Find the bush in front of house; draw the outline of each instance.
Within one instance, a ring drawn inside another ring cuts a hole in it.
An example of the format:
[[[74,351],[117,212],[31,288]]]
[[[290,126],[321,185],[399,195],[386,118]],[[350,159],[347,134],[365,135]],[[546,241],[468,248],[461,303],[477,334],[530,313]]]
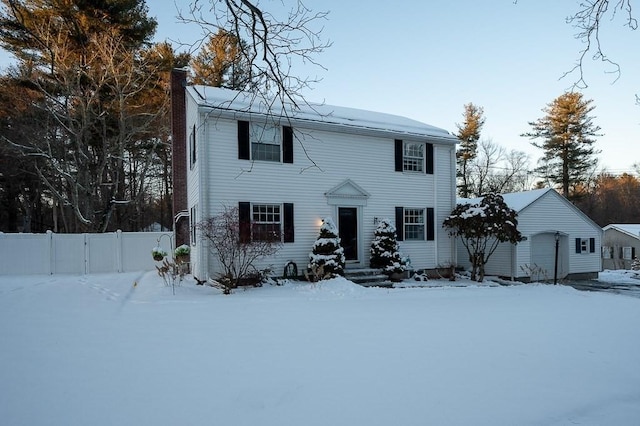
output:
[[[389,219],[384,218],[380,221],[374,233],[374,237],[371,244],[370,251],[370,267],[380,269],[385,273],[390,275],[396,273],[403,273],[406,268],[406,262],[399,250],[399,246],[397,239],[396,229]]]
[[[245,284],[259,285],[256,279],[265,275],[269,271],[257,269],[255,265],[263,258],[274,255],[282,247],[279,238],[271,238],[261,239],[252,235],[250,224],[240,221],[239,208],[225,206],[222,212],[197,224],[203,238],[209,242],[208,246],[212,253],[217,258],[222,271],[216,279],[216,286],[220,287],[225,294],[230,294],[233,289]]]
[[[338,231],[336,225],[331,217],[326,217],[323,221],[318,238],[313,245],[308,266],[309,274],[308,278],[313,281],[333,278],[344,274],[345,260],[344,250],[341,245],[341,241],[338,235]]]

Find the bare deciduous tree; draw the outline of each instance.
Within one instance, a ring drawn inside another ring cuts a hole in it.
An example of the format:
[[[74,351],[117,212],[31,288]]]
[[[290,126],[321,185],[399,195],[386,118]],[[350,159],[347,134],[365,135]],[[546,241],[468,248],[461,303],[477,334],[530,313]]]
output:
[[[601,34],[602,25],[607,20],[613,21],[617,19],[622,19],[625,26],[634,31],[638,29],[638,22],[633,13],[632,0],[582,0],[579,5],[579,10],[573,15],[567,18],[567,22],[573,25],[577,29],[576,38],[584,43],[584,48],[580,50],[579,56],[573,68],[565,73],[565,76],[577,72],[579,76],[574,86],[585,89],[588,85],[584,77],[584,62],[589,58],[603,62],[613,68],[611,72],[616,75],[616,81],[621,71],[620,66],[615,60],[609,58],[602,43]]]
[[[468,186],[469,196],[478,197],[490,192],[499,193],[515,192],[530,189],[533,180],[530,171],[529,157],[526,153],[515,150],[508,151],[503,147],[488,140],[482,140],[477,148],[477,154],[467,167],[468,173]]]
[[[302,91],[318,81],[318,78],[306,77],[293,72],[293,67],[309,64],[325,69],[316,59],[317,55],[332,44],[321,39],[321,21],[327,18],[328,12],[315,12],[305,6],[301,0],[296,0],[293,7],[288,11],[268,11],[257,2],[252,0],[194,0],[187,11],[178,11],[178,18],[181,22],[199,24],[205,36],[192,47],[196,48],[207,40],[209,36],[222,30],[243,41],[240,45],[240,55],[249,66],[249,80],[253,82],[254,96],[259,96],[266,108],[271,108],[276,100],[297,107],[299,102],[304,102]]]
[[[259,272],[255,266],[256,262],[262,258],[276,253],[281,247],[279,235],[274,238],[251,238],[250,231],[241,227],[251,224],[245,224],[240,221],[239,208],[225,206],[222,212],[197,224],[197,228],[207,242],[212,253],[217,259],[223,271],[217,279],[225,294],[230,294],[231,290],[239,285],[242,281]]]

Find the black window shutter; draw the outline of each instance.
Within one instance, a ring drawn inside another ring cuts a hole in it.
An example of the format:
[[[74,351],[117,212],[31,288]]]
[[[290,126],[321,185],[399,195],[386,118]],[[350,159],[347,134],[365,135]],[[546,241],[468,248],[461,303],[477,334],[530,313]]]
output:
[[[396,138],[395,143],[395,171],[398,172],[402,172],[403,170],[403,141]]]
[[[575,238],[575,252],[577,253],[581,253],[581,238]]]
[[[435,239],[435,213],[434,208],[427,208],[427,240],[430,241],[434,241]]]
[[[426,165],[425,172],[428,174],[433,174],[434,172],[434,149],[433,144],[429,143],[427,143],[425,152],[426,158]]]
[[[636,258],[636,253],[635,255],[636,250],[635,247],[632,246],[631,249],[631,256],[632,260]]]
[[[404,238],[404,234],[403,230],[404,228],[403,224],[404,216],[404,211],[403,207],[395,207],[395,216],[397,240],[402,242]]]
[[[238,120],[238,159],[245,160],[250,160],[250,146],[249,125],[249,121],[242,121]]]
[[[239,202],[238,206],[239,226],[239,237],[241,243],[249,243],[251,240],[251,208],[249,202]]]
[[[192,131],[190,148],[191,152],[191,165],[194,165],[196,162],[196,127],[194,123]]]
[[[283,227],[284,235],[284,243],[294,242],[294,203],[284,203],[283,208],[284,206],[284,223]]]
[[[595,253],[595,238],[590,238],[589,241],[589,247],[590,253]]]
[[[293,131],[291,127],[287,126],[282,126],[283,134],[282,138],[283,146],[283,163],[293,163]]]

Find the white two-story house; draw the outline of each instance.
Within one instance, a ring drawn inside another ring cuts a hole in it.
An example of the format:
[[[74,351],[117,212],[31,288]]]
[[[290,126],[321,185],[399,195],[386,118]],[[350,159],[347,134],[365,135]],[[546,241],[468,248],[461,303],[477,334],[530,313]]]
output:
[[[192,273],[200,278],[214,277],[220,272],[216,257],[211,255],[195,224],[204,219],[218,214],[228,207],[238,207],[240,220],[250,224],[250,238],[261,238],[265,230],[278,232],[283,243],[277,254],[261,261],[257,267],[271,266],[276,275],[281,274],[286,263],[293,260],[301,271],[305,271],[312,246],[318,235],[323,218],[332,217],[337,225],[347,261],[347,268],[367,268],[369,264],[369,248],[377,224],[383,217],[395,220],[402,253],[409,256],[413,269],[432,269],[455,261],[454,243],[441,224],[455,206],[455,151],[457,138],[442,129],[406,118],[388,114],[326,105],[304,105],[297,109],[277,104],[266,108],[263,102],[244,93],[214,87],[173,85],[173,117],[174,143],[184,145],[173,148],[179,157],[174,159],[175,173],[183,173],[184,185],[174,173],[175,190],[179,198],[182,191],[187,196],[177,208],[176,218],[189,218]]]

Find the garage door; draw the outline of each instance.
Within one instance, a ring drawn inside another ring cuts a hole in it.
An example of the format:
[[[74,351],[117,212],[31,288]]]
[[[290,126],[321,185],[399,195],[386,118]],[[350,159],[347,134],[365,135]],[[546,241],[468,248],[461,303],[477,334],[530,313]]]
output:
[[[540,233],[531,237],[531,264],[536,266],[542,270],[542,276],[546,276],[546,279],[553,280],[554,276],[555,260],[555,233]],[[560,234],[558,264],[558,278],[564,278],[566,275],[564,264],[564,258],[563,253],[566,251],[567,237]]]

